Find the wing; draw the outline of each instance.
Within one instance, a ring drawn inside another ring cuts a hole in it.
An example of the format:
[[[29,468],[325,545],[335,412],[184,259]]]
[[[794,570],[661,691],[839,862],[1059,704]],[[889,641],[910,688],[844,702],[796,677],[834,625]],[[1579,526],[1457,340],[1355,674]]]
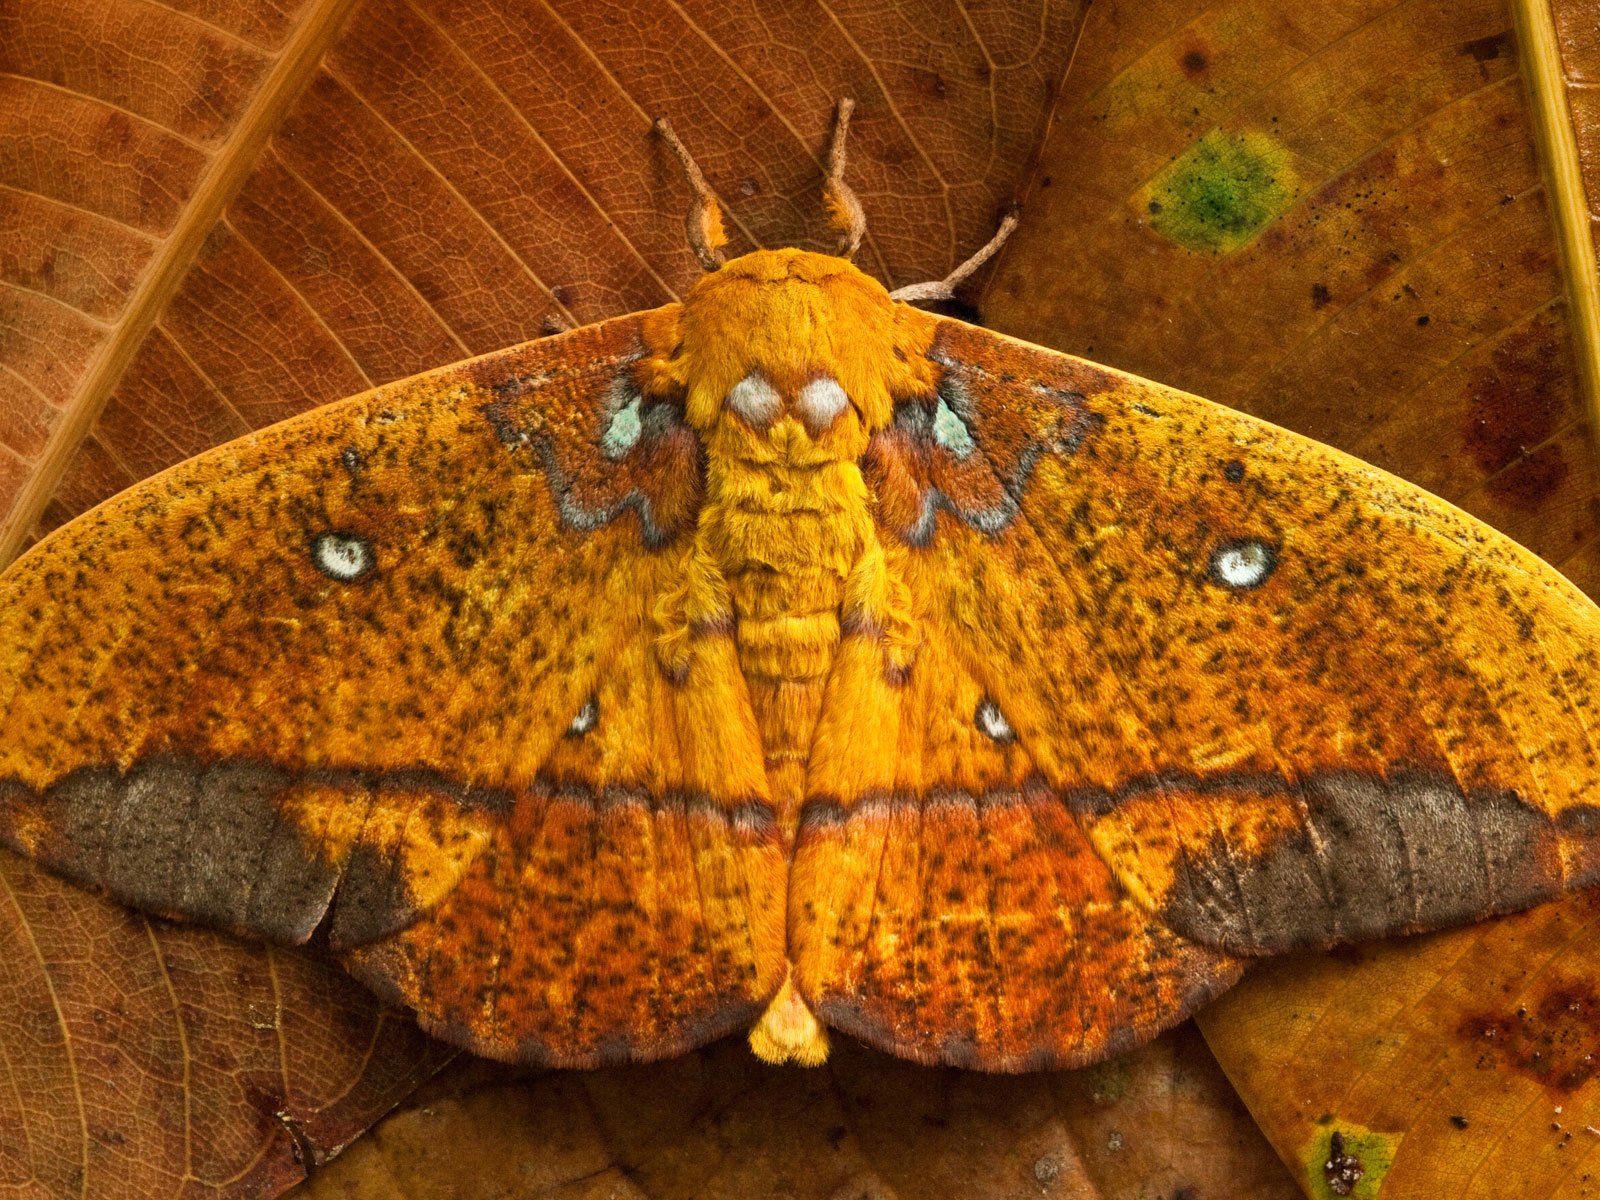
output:
[[[1454,924],[1526,907],[1600,878],[1600,763],[1593,731],[1600,611],[1553,569],[1452,506],[1334,450],[1195,397],[947,320],[906,312],[934,370],[927,394],[905,398],[866,458],[883,544],[907,588],[919,647],[908,677],[884,670],[871,621],[841,651],[818,736],[791,885],[790,940],[801,990],[828,1022],[913,1057],[1002,1069],[1091,1061],[1172,1023],[1235,978],[1240,957]]]
[[[754,725],[703,713],[704,695],[745,696],[735,662],[712,638],[695,645],[686,681],[670,682],[656,661],[652,605],[676,585],[699,506],[701,447],[681,420],[681,397],[653,389],[651,362],[677,339],[675,306],[518,347],[331,405],[211,452],[131,489],[55,533],[0,577],[0,839],[62,872],[136,906],[296,943],[320,930],[357,976],[416,1010],[425,1026],[481,1053],[570,1065],[671,1054],[749,1022],[782,978],[782,853],[765,797]]]

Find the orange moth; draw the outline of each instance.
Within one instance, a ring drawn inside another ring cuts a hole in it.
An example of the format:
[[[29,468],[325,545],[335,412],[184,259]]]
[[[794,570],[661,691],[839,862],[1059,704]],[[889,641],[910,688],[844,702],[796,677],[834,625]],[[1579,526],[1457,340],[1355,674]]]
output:
[[[1345,455],[1196,397],[920,310],[910,302],[947,294],[1001,239],[945,281],[891,294],[849,262],[864,221],[844,178],[842,105],[825,193],[842,252],[760,251],[725,263],[717,203],[670,131],[696,192],[689,237],[708,272],[684,301],[494,353],[352,397],[224,446],[133,487],[48,537],[0,577],[0,841],[140,908],[297,944],[312,938],[432,1031],[488,1056],[576,1066],[673,1054],[740,1028],[768,1061],[822,1062],[829,1027],[916,1060],[1007,1071],[1088,1062],[1139,1043],[1230,985],[1253,955],[1464,922],[1521,908],[1594,881],[1600,865],[1600,760],[1592,731],[1600,612],[1553,569],[1450,505]]]

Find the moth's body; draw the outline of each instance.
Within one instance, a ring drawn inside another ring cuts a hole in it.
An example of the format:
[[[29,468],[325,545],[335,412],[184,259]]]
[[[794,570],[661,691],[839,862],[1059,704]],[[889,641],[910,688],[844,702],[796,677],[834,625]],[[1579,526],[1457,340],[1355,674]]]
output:
[[[136,906],[295,943],[321,929],[345,965],[440,1035],[494,1057],[576,1066],[671,1055],[744,1027],[764,1058],[820,1061],[824,1023],[916,1060],[1008,1071],[1095,1061],[1165,1029],[1237,978],[1245,956],[1446,925],[1527,906],[1600,877],[1599,611],[1551,568],[1446,503],[1327,448],[1184,393],[913,309],[839,257],[782,249],[721,263],[716,211],[695,170],[694,245],[710,272],[680,304],[622,317],[376,389],[257,433],[148,480],[51,535],[0,577],[0,841]],[[836,141],[828,194],[852,245],[861,234]]]
[[[672,678],[686,677],[696,640],[731,635],[761,747],[766,789],[786,858],[792,857],[818,725],[844,630],[884,640],[886,673],[904,672],[913,653],[904,583],[895,577],[873,521],[872,498],[859,464],[872,434],[889,422],[894,396],[928,389],[928,376],[909,364],[924,359],[897,320],[897,308],[882,286],[841,258],[790,249],[749,254],[705,278],[678,309],[662,313],[662,327],[676,327],[672,352],[652,367],[684,390],[686,419],[699,434],[706,458],[704,503],[683,568],[684,578],[655,609],[663,668]],[[821,1062],[827,1042],[790,982],[786,963],[785,983],[751,1039],[764,1058]]]
[[[731,630],[761,738],[770,799],[786,843],[792,843],[805,793],[807,764],[849,601],[852,616],[863,621],[886,615],[897,630],[906,627],[905,613],[884,612],[895,587],[875,525],[860,461],[871,434],[888,423],[893,394],[928,386],[906,363],[907,338],[885,289],[842,259],[792,250],[749,254],[700,282],[677,315],[680,343],[664,367],[686,391],[688,421],[700,433],[706,456],[706,492],[687,570],[691,577],[682,611],[662,610],[664,644],[669,655],[701,631]],[[901,379],[882,371],[883,362],[901,364]]]

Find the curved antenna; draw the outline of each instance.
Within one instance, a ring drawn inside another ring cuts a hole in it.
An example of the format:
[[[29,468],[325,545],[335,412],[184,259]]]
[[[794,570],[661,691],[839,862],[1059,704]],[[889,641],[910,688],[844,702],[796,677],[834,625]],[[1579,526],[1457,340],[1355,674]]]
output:
[[[824,182],[823,197],[830,221],[840,235],[840,255],[848,259],[855,255],[866,229],[865,214],[853,190],[843,179],[846,157],[845,148],[849,121],[855,106],[853,99],[846,97],[838,101],[828,160],[828,175]]]
[[[991,240],[941,280],[908,285],[891,292],[891,299],[914,303],[955,299],[955,289],[997,253],[1018,224],[1020,205],[1013,204],[1004,215],[997,231]]]
[[[723,222],[721,207],[700,169],[664,117],[657,116],[651,127],[679,160],[695,197],[686,216],[687,239],[695,255],[707,272],[714,272],[727,260],[723,250],[728,241]]]

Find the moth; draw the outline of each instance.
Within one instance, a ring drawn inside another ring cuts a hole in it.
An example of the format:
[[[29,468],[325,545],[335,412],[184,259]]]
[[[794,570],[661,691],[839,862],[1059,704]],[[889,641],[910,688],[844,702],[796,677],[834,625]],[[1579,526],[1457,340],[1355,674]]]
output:
[[[1252,957],[1509,913],[1600,879],[1600,765],[1593,730],[1600,612],[1550,567],[1449,504],[1343,454],[1194,396],[921,310],[910,302],[948,293],[1000,239],[946,280],[892,294],[850,263],[865,222],[843,175],[847,104],[840,106],[824,197],[842,236],[839,255],[767,249],[724,262],[721,210],[683,146],[664,129],[696,192],[688,232],[707,272],[682,302],[570,331],[378,388],[225,445],[135,486],[46,538],[0,577],[0,841],[128,904],[290,944],[313,940],[433,1033],[488,1056],[575,1067],[672,1055],[742,1028],[764,1060],[821,1063],[830,1028],[914,1060],[1004,1071],[1084,1064],[1139,1044],[1231,985]]]

